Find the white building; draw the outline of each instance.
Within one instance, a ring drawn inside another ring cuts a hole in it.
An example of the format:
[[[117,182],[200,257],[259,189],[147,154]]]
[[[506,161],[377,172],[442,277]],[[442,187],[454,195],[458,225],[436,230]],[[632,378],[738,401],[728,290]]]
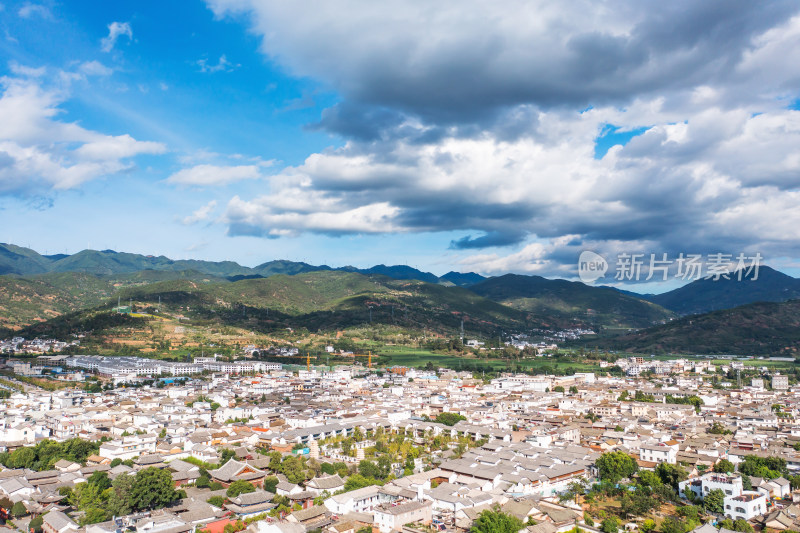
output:
[[[417,501],[413,501],[396,505],[385,504],[377,507],[374,512],[374,523],[379,529],[381,533],[389,533],[395,531],[402,531],[404,524],[420,522],[425,525],[430,525],[432,520],[432,501],[427,501],[423,502]]]
[[[726,517],[734,520],[739,519],[750,520],[765,513],[767,509],[767,496],[761,493],[752,491],[745,491],[737,496],[727,496],[724,500],[724,513]]]
[[[661,463],[676,464],[677,460],[677,446],[669,446],[663,443],[660,443],[656,445],[642,445],[639,450],[640,460],[650,462]]]
[[[718,489],[722,490],[726,497],[731,496],[740,496],[743,492],[743,486],[741,477],[737,475],[731,475],[711,472],[698,478],[679,482],[679,494],[685,497],[686,491],[691,490],[698,498],[704,498],[707,494],[713,490]]]
[[[325,501],[324,505],[333,513],[341,515],[351,512],[366,512],[371,511],[379,505],[385,503],[391,503],[398,498],[383,491],[380,486],[369,486],[342,494],[335,495]]]

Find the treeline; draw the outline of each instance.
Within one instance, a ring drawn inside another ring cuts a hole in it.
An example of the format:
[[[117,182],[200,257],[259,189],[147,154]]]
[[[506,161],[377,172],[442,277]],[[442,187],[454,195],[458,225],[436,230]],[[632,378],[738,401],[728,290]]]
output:
[[[11,452],[0,453],[0,463],[9,468],[25,468],[37,471],[49,470],[54,468],[55,463],[63,459],[85,465],[86,460],[89,456],[98,452],[101,441],[89,441],[78,438],[74,438],[61,442],[50,440],[44,440],[32,447],[23,447]]]

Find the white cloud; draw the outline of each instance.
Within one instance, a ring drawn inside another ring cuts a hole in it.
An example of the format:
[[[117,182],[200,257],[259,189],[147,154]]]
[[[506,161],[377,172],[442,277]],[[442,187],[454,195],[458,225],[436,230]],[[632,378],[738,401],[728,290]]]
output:
[[[128,135],[112,136],[86,129],[76,124],[56,120],[64,95],[52,90],[45,90],[33,81],[8,78],[3,78],[4,90],[0,102],[0,194],[14,194],[33,195],[45,193],[53,189],[70,189],[97,178],[111,175],[133,168],[130,159],[138,155],[163,153],[166,149],[161,143],[137,141]]]
[[[540,112],[535,135],[502,142],[488,132],[468,138],[447,137],[428,143],[397,141],[376,146],[350,142],[343,149],[310,155],[302,165],[287,168],[270,179],[270,192],[252,199],[235,198],[228,205],[224,219],[233,234],[274,236],[297,235],[306,232],[332,234],[418,232],[469,230],[499,246],[538,236],[553,245],[533,244],[514,254],[481,254],[470,260],[485,272],[516,271],[543,273],[557,268],[563,258],[549,258],[575,239],[594,246],[632,251],[664,252],[706,250],[719,245],[721,239],[736,251],[755,242],[770,243],[763,250],[799,249],[793,191],[790,196],[783,190],[800,172],[795,146],[800,146],[799,112],[779,108],[756,116],[739,110],[697,112],[687,123],[672,124],[670,113],[625,147],[615,147],[601,160],[594,159],[594,141],[604,124],[624,118],[625,113],[654,120],[657,116],[651,102],[642,102],[623,113],[613,108],[596,109],[586,113]],[[479,247],[480,239],[455,243],[462,248]],[[738,216],[747,229],[731,224]]]
[[[108,67],[97,61],[90,61],[81,63],[78,69],[82,74],[89,76],[93,76],[104,77],[109,76],[113,73],[113,69]]]
[[[119,37],[126,36],[131,40],[133,39],[132,29],[129,22],[115,22],[108,24],[109,35],[101,40],[101,49],[105,52],[110,52],[114,47]]]
[[[200,72],[206,73],[227,72],[231,72],[242,65],[238,64],[235,64],[227,60],[226,56],[223,53],[215,65],[209,64],[208,60],[204,58],[197,61],[196,63],[200,68]]]
[[[183,218],[182,223],[186,225],[191,225],[199,222],[208,220],[211,216],[217,205],[217,200],[212,200],[207,204],[197,209],[190,215]]]
[[[52,14],[48,8],[42,5],[29,2],[25,2],[18,10],[18,15],[22,18],[28,19],[34,16],[38,16],[42,18],[48,19],[52,18]]]
[[[208,164],[200,164],[189,168],[183,169],[173,174],[167,178],[167,182],[178,185],[195,186],[219,186],[245,180],[262,178],[261,171],[258,165],[221,166]]]
[[[793,202],[800,187],[800,112],[785,108],[800,95],[800,65],[785,54],[800,46],[800,4],[789,1],[763,5],[683,2],[661,6],[626,0],[610,6],[593,2],[562,4],[520,0],[500,5],[470,0],[430,4],[396,1],[368,6],[352,1],[314,3],[314,7],[258,0],[206,0],[217,16],[245,15],[262,39],[262,52],[295,75],[312,77],[336,89],[343,101],[324,112],[318,126],[345,139],[344,148],[320,152],[270,178],[268,191],[253,198],[237,197],[230,201],[223,218],[232,234],[275,236],[315,233],[472,232],[452,245],[459,250],[516,245],[524,248],[461,258],[488,273],[509,270],[544,273],[572,266],[582,246],[604,251],[705,252],[720,246],[800,256]],[[595,159],[596,138],[611,124],[617,133],[645,129],[625,146],[613,146],[602,159]]]
[[[38,78],[42,77],[46,73],[47,67],[43,66],[35,68],[21,65],[15,61],[9,61],[9,67],[12,73],[16,75],[21,77]]]

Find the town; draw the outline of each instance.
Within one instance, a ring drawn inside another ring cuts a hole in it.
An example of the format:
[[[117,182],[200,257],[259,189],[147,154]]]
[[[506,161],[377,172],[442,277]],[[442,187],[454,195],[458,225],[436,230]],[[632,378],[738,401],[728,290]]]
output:
[[[491,377],[444,368],[373,367],[365,364],[327,366],[295,365],[251,359],[228,361],[210,354],[185,363],[121,356],[43,355],[24,359],[5,358],[0,387],[3,406],[0,422],[0,505],[7,527],[36,533],[189,532],[227,533],[246,530],[251,533],[489,531],[502,522],[513,530],[546,533],[573,531],[703,532],[800,531],[800,424],[796,418],[800,405],[796,378],[753,361],[730,360],[722,366],[701,358],[653,359],[641,356],[621,357],[612,363],[619,373],[583,372],[557,376],[499,373]],[[68,381],[70,386],[46,390],[41,383]]]

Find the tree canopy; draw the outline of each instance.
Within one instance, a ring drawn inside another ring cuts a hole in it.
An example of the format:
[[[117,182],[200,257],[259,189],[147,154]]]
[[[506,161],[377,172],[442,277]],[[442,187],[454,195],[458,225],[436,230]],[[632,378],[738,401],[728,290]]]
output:
[[[638,471],[638,466],[636,462],[632,457],[621,451],[616,451],[602,454],[596,461],[600,479],[614,483],[624,478],[628,478]]]
[[[486,510],[480,513],[480,514],[470,530],[470,533],[516,533],[524,527],[524,523],[514,516],[502,512],[498,510]]]
[[[466,417],[457,413],[445,412],[440,414],[436,417],[435,422],[443,424],[449,426],[453,426],[460,421],[466,420]]]

